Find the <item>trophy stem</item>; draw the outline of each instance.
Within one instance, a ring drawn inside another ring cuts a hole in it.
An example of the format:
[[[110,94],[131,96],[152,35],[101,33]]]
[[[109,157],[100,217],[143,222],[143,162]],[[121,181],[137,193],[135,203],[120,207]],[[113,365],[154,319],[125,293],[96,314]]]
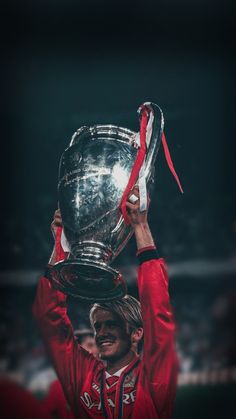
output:
[[[92,262],[96,262],[108,264],[111,259],[113,255],[113,253],[110,248],[99,242],[89,241],[85,241],[81,242],[72,244],[71,249],[72,256],[77,260],[83,259],[88,260]]]

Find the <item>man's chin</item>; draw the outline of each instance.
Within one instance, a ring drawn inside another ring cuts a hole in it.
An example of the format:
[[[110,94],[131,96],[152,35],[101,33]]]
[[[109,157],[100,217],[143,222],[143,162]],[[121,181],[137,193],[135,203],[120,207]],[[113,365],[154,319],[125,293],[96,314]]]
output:
[[[107,351],[101,351],[100,350],[99,355],[102,360],[111,360],[116,359],[116,355],[112,353],[110,353]]]

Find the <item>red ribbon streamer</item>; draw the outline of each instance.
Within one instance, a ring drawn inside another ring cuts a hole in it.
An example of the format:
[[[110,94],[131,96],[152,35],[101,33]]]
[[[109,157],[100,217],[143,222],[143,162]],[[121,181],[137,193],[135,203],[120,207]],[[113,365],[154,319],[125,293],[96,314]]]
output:
[[[60,227],[57,227],[56,235],[55,240],[56,258],[56,260],[57,262],[65,259],[65,253],[61,245],[61,241],[62,227],[58,226]]]
[[[146,154],[146,132],[147,126],[150,110],[146,106],[142,106],[141,109],[142,114],[140,122],[140,149],[139,149],[132,169],[128,183],[124,192],[121,199],[119,207],[120,207],[126,225],[130,224],[129,218],[127,212],[126,203],[130,192],[134,186],[137,179]],[[162,143],[166,160],[169,168],[177,183],[179,188],[182,193],[184,192],[182,187],[178,176],[175,170],[171,157],[166,139],[164,132],[163,131],[162,138]]]
[[[148,121],[149,111],[147,107],[143,106],[141,109],[142,113],[140,124],[140,147],[138,151],[130,176],[128,183],[124,192],[122,196],[121,201],[119,206],[125,221],[126,225],[130,224],[129,218],[127,212],[126,203],[130,192],[134,186],[137,180],[139,173],[141,167],[145,157],[146,153],[146,130]]]
[[[164,132],[163,131],[162,138],[162,143],[166,160],[169,168],[175,179],[182,194],[183,193],[184,193],[183,189],[180,182],[179,178],[175,170],[171,157],[166,139]]]

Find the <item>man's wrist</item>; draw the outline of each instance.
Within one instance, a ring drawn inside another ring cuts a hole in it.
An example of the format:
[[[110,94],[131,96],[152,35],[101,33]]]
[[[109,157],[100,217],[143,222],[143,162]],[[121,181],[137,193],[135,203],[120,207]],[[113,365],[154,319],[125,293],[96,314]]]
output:
[[[137,256],[138,256],[142,253],[150,250],[156,250],[156,246],[154,245],[148,245],[150,246],[146,246],[137,250],[136,255]]]
[[[142,222],[134,224],[134,230],[138,230],[136,231],[143,230],[149,230],[149,226],[148,222],[144,221],[146,222]]]
[[[138,259],[140,265],[143,263],[153,259],[159,259],[159,255],[157,250],[155,246],[149,246],[142,248],[137,251],[136,255]]]
[[[134,231],[138,250],[143,248],[151,246],[155,246],[155,244],[149,227],[148,223],[144,222],[146,223],[141,223],[134,226]]]

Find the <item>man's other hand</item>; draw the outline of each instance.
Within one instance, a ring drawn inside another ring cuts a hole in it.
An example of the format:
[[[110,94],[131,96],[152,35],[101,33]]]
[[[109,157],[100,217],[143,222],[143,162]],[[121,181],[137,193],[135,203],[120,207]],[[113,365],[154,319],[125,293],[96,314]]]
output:
[[[57,209],[54,214],[53,220],[51,224],[51,228],[54,239],[55,239],[58,228],[58,227],[62,227],[62,219],[60,209]]]
[[[138,186],[134,186],[134,187],[130,193],[127,202],[126,201],[127,211],[129,216],[130,222],[134,229],[135,229],[137,225],[143,224],[143,225],[148,223],[147,218],[147,210],[142,212],[140,212],[140,201],[139,190]],[[148,197],[148,205],[149,207],[150,200]],[[132,200],[129,200],[130,196]],[[134,198],[134,197],[136,197],[136,202]],[[134,203],[132,202],[135,201]]]

